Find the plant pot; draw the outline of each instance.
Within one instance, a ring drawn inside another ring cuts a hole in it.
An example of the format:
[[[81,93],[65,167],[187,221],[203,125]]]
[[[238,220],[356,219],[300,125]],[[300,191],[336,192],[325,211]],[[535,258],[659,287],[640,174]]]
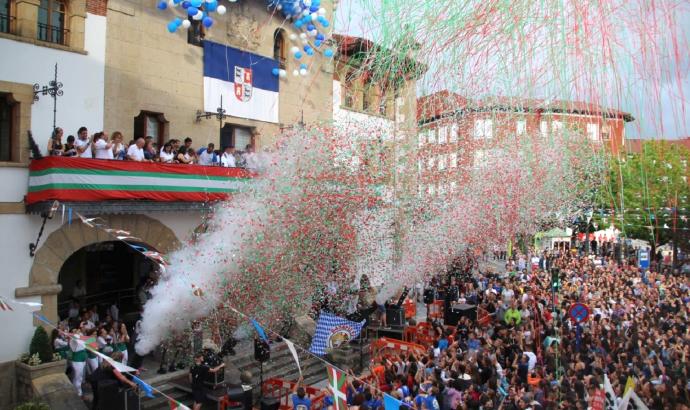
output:
[[[35,366],[31,366],[16,360],[15,365],[15,369],[17,385],[17,392],[18,402],[28,401],[34,399],[34,394],[33,381],[40,377],[57,374],[64,374],[66,369],[66,360],[60,360],[60,361],[45,363]]]

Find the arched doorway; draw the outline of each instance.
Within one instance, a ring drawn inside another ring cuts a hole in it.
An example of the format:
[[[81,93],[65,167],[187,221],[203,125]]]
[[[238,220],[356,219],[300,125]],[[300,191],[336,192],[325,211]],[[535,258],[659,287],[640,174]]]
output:
[[[95,243],[81,248],[68,257],[59,272],[58,281],[63,290],[58,294],[58,314],[61,320],[67,318],[71,307],[76,301],[80,308],[91,309],[95,307],[100,317],[104,317],[112,305],[116,306],[120,319],[126,320],[130,313],[135,313],[141,305],[139,298],[139,290],[146,285],[149,280],[155,279],[157,265],[132,246],[158,251],[149,245],[134,243],[129,244],[116,240]]]
[[[42,307],[40,313],[53,322],[58,321],[58,296],[63,291],[59,281],[60,272],[68,258],[81,249],[94,244],[113,241],[113,236],[99,228],[86,225],[79,221],[72,221],[71,225],[67,223],[49,235],[41,247],[36,252],[29,276],[29,286],[15,289],[15,297],[41,296]],[[146,215],[105,215],[100,217],[105,225],[113,229],[124,230],[162,253],[169,253],[179,247],[180,242],[173,231],[159,221]],[[35,319],[35,325],[41,325],[39,321]]]

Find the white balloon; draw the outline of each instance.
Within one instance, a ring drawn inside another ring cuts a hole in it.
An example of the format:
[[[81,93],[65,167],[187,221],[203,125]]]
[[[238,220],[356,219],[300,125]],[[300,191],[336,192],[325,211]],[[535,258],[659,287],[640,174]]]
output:
[[[188,29],[191,25],[191,22],[187,19],[186,19],[182,21],[182,24],[181,24],[184,29]]]
[[[233,3],[237,1],[238,0],[228,0]]]
[[[295,33],[291,33],[289,36],[289,38],[291,41],[295,41],[298,37]]]
[[[305,33],[300,33],[300,38],[305,39],[307,38],[307,34]]]
[[[279,75],[281,78],[285,78],[287,75],[286,70],[282,69],[279,71]]]
[[[303,4],[307,7],[310,7],[312,5],[312,1],[310,0],[303,0]]]
[[[294,54],[300,51],[300,48],[296,46],[292,46],[290,50],[292,54]]]
[[[202,19],[203,17],[203,13],[200,9],[193,17],[193,20],[197,20],[197,21]]]
[[[317,30],[313,30],[308,32],[309,36],[314,37],[318,34],[318,31]]]
[[[300,74],[298,70],[294,70],[293,73],[294,76],[299,76],[299,74]]]
[[[308,73],[306,69],[300,69],[299,72],[299,74],[303,75],[301,76],[306,76],[307,74]]]
[[[306,45],[307,43],[308,45],[308,39],[306,38],[304,38],[300,41],[302,41],[302,43]]]
[[[318,20],[318,14],[316,13],[312,13],[311,16],[311,20],[314,22]]]
[[[326,12],[326,9],[322,7],[323,8],[319,8],[318,13],[319,15],[324,16],[325,16]]]
[[[226,7],[223,5],[219,5],[216,10],[219,15],[224,15],[227,11]]]
[[[168,0],[168,3],[169,7],[175,7],[179,4],[177,2],[176,4],[174,0]]]
[[[306,16],[310,13],[308,9],[305,9],[304,11],[303,9],[302,16]]]

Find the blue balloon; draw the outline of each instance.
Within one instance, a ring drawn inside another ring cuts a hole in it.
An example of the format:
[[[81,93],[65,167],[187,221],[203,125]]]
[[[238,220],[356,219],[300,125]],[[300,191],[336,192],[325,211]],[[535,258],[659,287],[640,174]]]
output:
[[[295,21],[294,25],[296,26],[294,27],[300,28],[304,25],[303,24],[301,20],[297,20],[298,21]]]
[[[315,47],[320,47],[322,45],[322,41],[317,39],[314,43]]]
[[[321,23],[324,28],[329,27],[330,24],[329,24],[328,20],[324,19]]]
[[[158,4],[157,7],[158,9],[163,10],[167,9],[168,5],[168,4],[165,0],[161,0]]]
[[[176,5],[181,3],[183,1],[181,0],[173,0],[174,4]]]
[[[200,8],[202,4],[202,0],[190,0],[191,5],[196,8]]]
[[[311,47],[310,49],[306,51],[307,55],[312,56],[313,56],[315,52],[314,51]]]
[[[272,74],[275,76],[279,76],[280,72],[281,71],[277,68],[273,68],[272,70]]]
[[[176,24],[178,28],[182,25],[183,20],[180,18],[178,17],[173,20],[175,24]]]
[[[184,9],[188,9],[191,5],[190,1],[185,0],[185,1],[182,2],[182,6]]]
[[[320,40],[321,41],[325,40],[325,36],[321,33],[318,33],[315,38],[316,40]]]
[[[299,60],[302,56],[302,53],[300,52],[298,52],[294,54],[295,59]]]
[[[203,18],[202,22],[204,26],[204,27],[209,28],[213,25],[214,22],[212,18],[210,17],[207,17]]]
[[[319,9],[319,7],[312,4],[312,5],[309,9],[310,12],[313,13],[318,11]]]
[[[309,24],[308,26],[307,24],[307,30],[310,31],[315,30],[315,26],[313,24]]]
[[[167,28],[170,33],[173,33],[177,31],[178,27],[178,25],[174,22],[176,21],[172,21],[168,23]]]
[[[199,11],[196,7],[191,6],[187,8],[187,14],[191,17],[192,17],[197,14],[198,10]]]
[[[214,12],[216,11],[218,6],[218,2],[216,1],[211,1],[213,2],[208,2],[205,7],[206,11],[209,12]]]
[[[324,52],[324,56],[329,58],[332,57],[333,57],[334,53],[332,49],[326,49]]]
[[[312,0],[312,6],[314,6],[318,8],[320,5],[320,0]]]
[[[306,63],[302,63],[301,65],[300,63],[300,69],[307,69],[308,67]]]

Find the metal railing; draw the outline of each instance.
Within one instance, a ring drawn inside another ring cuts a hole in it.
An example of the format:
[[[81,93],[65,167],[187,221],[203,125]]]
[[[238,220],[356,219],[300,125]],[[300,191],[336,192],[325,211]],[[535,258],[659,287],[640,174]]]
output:
[[[60,26],[56,26],[40,23],[38,23],[38,31],[37,36],[38,40],[63,45],[68,45],[69,30],[65,28]]]
[[[0,14],[0,32],[5,33],[11,33],[13,30],[13,26],[14,20],[17,19],[13,16],[5,14]]]

